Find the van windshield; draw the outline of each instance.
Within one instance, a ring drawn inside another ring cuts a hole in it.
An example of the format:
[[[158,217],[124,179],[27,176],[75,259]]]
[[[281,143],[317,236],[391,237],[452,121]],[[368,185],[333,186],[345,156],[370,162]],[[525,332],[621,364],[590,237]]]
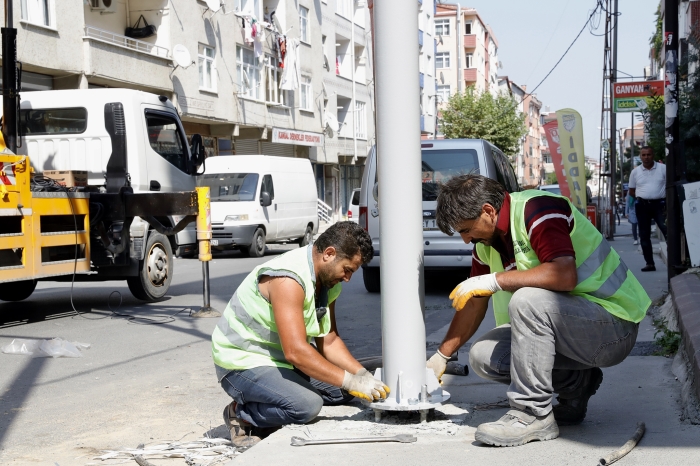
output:
[[[206,186],[210,187],[211,201],[217,201],[231,202],[240,201],[254,201],[259,177],[258,173],[231,173],[229,174],[206,174],[197,178],[197,186]]]
[[[445,182],[451,178],[459,175],[479,172],[478,155],[476,149],[450,149],[448,150],[424,150],[421,155],[422,159],[422,195],[423,201],[436,201],[438,192],[438,183]]]

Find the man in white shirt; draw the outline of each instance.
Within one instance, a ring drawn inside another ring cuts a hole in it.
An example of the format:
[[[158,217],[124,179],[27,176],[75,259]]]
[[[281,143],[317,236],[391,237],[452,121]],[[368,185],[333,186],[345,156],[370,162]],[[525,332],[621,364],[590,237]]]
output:
[[[638,224],[640,241],[646,264],[641,270],[644,272],[656,270],[653,255],[651,240],[651,224],[652,218],[665,237],[667,233],[665,218],[665,208],[666,166],[654,161],[652,147],[644,146],[641,150],[642,165],[637,167],[631,172],[629,180],[629,195],[635,198],[635,208]]]

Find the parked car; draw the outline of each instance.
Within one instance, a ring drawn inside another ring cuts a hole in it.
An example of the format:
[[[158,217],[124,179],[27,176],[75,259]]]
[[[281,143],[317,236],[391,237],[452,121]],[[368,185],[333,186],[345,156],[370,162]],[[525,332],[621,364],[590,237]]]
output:
[[[360,194],[361,188],[355,188],[352,192],[350,203],[347,214],[348,220],[353,222],[358,223],[359,215]]]
[[[552,193],[552,194],[561,195],[561,190],[559,184],[553,184],[549,185],[542,185],[538,187],[539,190],[543,190]]]
[[[309,245],[318,229],[317,196],[315,180],[310,161],[306,159],[260,155],[242,156],[220,156],[207,159],[204,174],[198,177],[198,185],[211,187],[212,248],[216,250],[228,249],[238,249],[251,256],[262,257],[267,243],[297,242],[301,246]]]
[[[449,236],[439,231],[436,221],[436,203],[438,191],[438,182],[443,182],[454,176],[474,172],[487,176],[498,181],[510,192],[520,191],[514,171],[507,158],[499,149],[487,141],[479,139],[449,139],[443,140],[423,141],[421,145],[422,173],[422,204],[423,220],[424,266],[426,270],[435,270],[471,267],[473,245],[464,243],[459,235]],[[360,209],[359,222],[370,234],[374,246],[375,256],[370,263],[363,267],[363,276],[365,287],[369,292],[378,292],[380,288],[380,263],[379,256],[381,249],[379,234],[380,211],[378,201],[377,153],[376,148],[371,151],[363,175],[360,194]]]

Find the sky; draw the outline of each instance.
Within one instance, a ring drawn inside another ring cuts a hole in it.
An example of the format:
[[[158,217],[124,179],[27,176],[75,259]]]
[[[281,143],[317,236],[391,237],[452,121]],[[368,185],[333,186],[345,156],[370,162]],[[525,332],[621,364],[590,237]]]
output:
[[[476,8],[483,20],[490,25],[498,41],[498,58],[502,65],[499,75],[506,75],[517,84],[526,85],[529,92],[541,81],[562,55],[581,29],[596,4],[595,0],[458,0],[462,6]],[[604,37],[594,37],[587,28],[556,69],[536,91],[537,98],[552,111],[564,108],[573,108],[581,114],[584,128],[584,142],[586,156],[598,159],[600,150],[600,132],[604,50]],[[655,12],[660,0],[618,0],[619,19],[618,42],[618,81],[631,80],[624,73],[642,77],[644,67],[649,65],[649,38],[654,31]],[[617,128],[630,127],[630,113],[619,113]],[[604,34],[605,17],[601,16],[600,24],[595,34]]]

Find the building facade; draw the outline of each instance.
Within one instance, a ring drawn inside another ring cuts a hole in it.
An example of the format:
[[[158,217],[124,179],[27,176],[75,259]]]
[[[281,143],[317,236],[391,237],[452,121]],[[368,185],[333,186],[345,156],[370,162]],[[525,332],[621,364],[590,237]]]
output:
[[[451,94],[462,92],[471,85],[478,92],[491,92],[494,96],[499,92],[498,75],[498,42],[493,32],[474,8],[462,8],[459,4],[439,3],[437,7],[435,18],[435,36],[437,45],[436,49],[435,64],[437,79],[436,90],[442,101]]]
[[[187,135],[202,134],[208,156],[263,153],[269,155],[308,158],[315,169],[319,199],[327,203],[336,219],[345,215],[352,187],[358,186],[362,167],[374,137],[374,129],[369,12],[366,2],[351,0],[221,0],[219,8],[208,8],[212,2],[193,0],[14,0],[14,22],[18,30],[18,59],[23,65],[23,90],[84,89],[95,87],[116,87],[137,89],[169,97],[179,110]],[[156,27],[137,38],[128,29],[140,21]]]

